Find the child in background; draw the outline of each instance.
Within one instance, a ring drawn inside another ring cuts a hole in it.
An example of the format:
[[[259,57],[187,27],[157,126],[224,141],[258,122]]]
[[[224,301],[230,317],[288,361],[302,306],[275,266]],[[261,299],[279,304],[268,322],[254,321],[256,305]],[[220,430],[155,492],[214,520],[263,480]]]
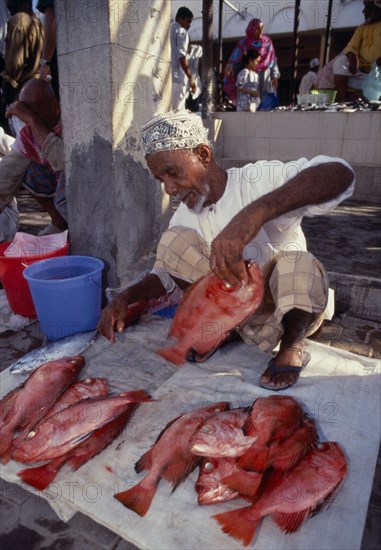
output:
[[[259,78],[255,70],[260,61],[260,55],[258,51],[254,50],[249,50],[244,56],[243,60],[244,64],[244,68],[237,74],[237,87],[238,91],[237,98],[237,111],[248,111],[255,112],[260,102],[260,98],[258,89],[259,83]]]

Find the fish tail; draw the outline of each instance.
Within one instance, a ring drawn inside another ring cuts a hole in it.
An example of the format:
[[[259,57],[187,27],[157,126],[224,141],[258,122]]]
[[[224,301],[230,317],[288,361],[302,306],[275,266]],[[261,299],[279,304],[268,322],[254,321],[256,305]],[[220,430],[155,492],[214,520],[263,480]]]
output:
[[[185,360],[185,355],[183,351],[176,346],[168,346],[170,347],[163,348],[158,351],[159,355],[160,355],[167,360],[173,363],[174,364],[179,366],[183,364]]]
[[[51,484],[55,478],[57,474],[60,467],[52,467],[52,462],[38,467],[31,468],[27,468],[17,473],[18,477],[28,484],[39,490],[43,490]]]
[[[222,483],[226,485],[231,489],[238,493],[242,496],[251,499],[249,500],[254,500],[254,496],[255,497],[263,477],[262,473],[242,471],[238,471],[222,479]]]
[[[235,510],[211,516],[221,525],[221,526],[224,533],[242,542],[244,546],[248,546],[254,535],[259,524],[261,518],[255,519],[248,518],[244,512],[249,508],[240,508]]]
[[[143,481],[138,484],[132,488],[122,492],[114,494],[114,498],[115,498],[125,506],[139,515],[143,517],[147,512],[151,504],[155,494],[157,485],[151,483],[148,487],[143,485]]]

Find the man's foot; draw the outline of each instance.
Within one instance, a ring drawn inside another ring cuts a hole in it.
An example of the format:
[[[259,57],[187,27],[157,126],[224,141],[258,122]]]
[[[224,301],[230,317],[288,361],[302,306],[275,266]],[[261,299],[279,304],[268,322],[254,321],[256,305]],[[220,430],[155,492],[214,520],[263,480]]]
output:
[[[270,360],[266,369],[260,378],[259,383],[260,386],[266,389],[274,391],[281,391],[294,385],[298,380],[301,372],[310,360],[310,354],[307,352],[303,352],[302,348],[290,348],[286,350],[279,351],[277,355]]]

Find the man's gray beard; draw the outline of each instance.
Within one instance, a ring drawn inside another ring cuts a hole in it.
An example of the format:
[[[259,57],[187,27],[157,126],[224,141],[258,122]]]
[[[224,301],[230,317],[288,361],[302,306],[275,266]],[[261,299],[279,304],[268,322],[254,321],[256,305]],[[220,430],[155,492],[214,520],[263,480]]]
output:
[[[205,186],[203,194],[199,195],[199,197],[196,204],[195,205],[192,209],[190,209],[193,213],[199,214],[203,211],[204,207],[205,206],[203,206],[209,194],[210,190],[209,184],[205,184]]]

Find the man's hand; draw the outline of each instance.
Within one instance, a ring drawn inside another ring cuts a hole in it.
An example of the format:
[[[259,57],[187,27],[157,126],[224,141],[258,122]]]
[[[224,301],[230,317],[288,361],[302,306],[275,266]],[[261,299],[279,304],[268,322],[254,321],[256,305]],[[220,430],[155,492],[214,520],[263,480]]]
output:
[[[124,292],[119,295],[108,305],[102,310],[101,316],[97,327],[98,331],[113,343],[115,343],[115,335],[114,330],[120,333],[124,330],[128,313],[128,307],[130,303],[128,292]]]
[[[348,69],[353,75],[357,73],[359,69],[359,61],[358,57],[355,53],[351,52],[350,52],[346,54],[349,62]]]
[[[261,224],[256,225],[253,220],[249,221],[246,210],[246,208],[232,219],[229,223],[218,235],[214,240],[211,247],[210,267],[217,277],[234,286],[241,286],[242,283],[248,283],[248,275],[243,258],[243,252],[245,247],[254,237],[260,229]]]
[[[7,118],[11,118],[14,115],[24,122],[24,123],[29,124],[36,117],[35,113],[31,110],[27,104],[21,101],[16,101],[9,106],[5,114]]]
[[[50,82],[52,79],[51,74],[51,70],[49,65],[44,65],[40,67],[39,73],[40,79],[45,80],[43,81]]]
[[[189,80],[190,89],[193,94],[196,90],[196,84],[192,77]]]
[[[148,274],[139,282],[129,287],[120,294],[107,306],[103,310],[97,327],[98,331],[113,343],[115,342],[115,337],[114,330],[121,333],[125,327],[138,320],[145,310],[150,299],[160,297],[165,293],[165,289],[162,284],[158,276],[154,274]]]

